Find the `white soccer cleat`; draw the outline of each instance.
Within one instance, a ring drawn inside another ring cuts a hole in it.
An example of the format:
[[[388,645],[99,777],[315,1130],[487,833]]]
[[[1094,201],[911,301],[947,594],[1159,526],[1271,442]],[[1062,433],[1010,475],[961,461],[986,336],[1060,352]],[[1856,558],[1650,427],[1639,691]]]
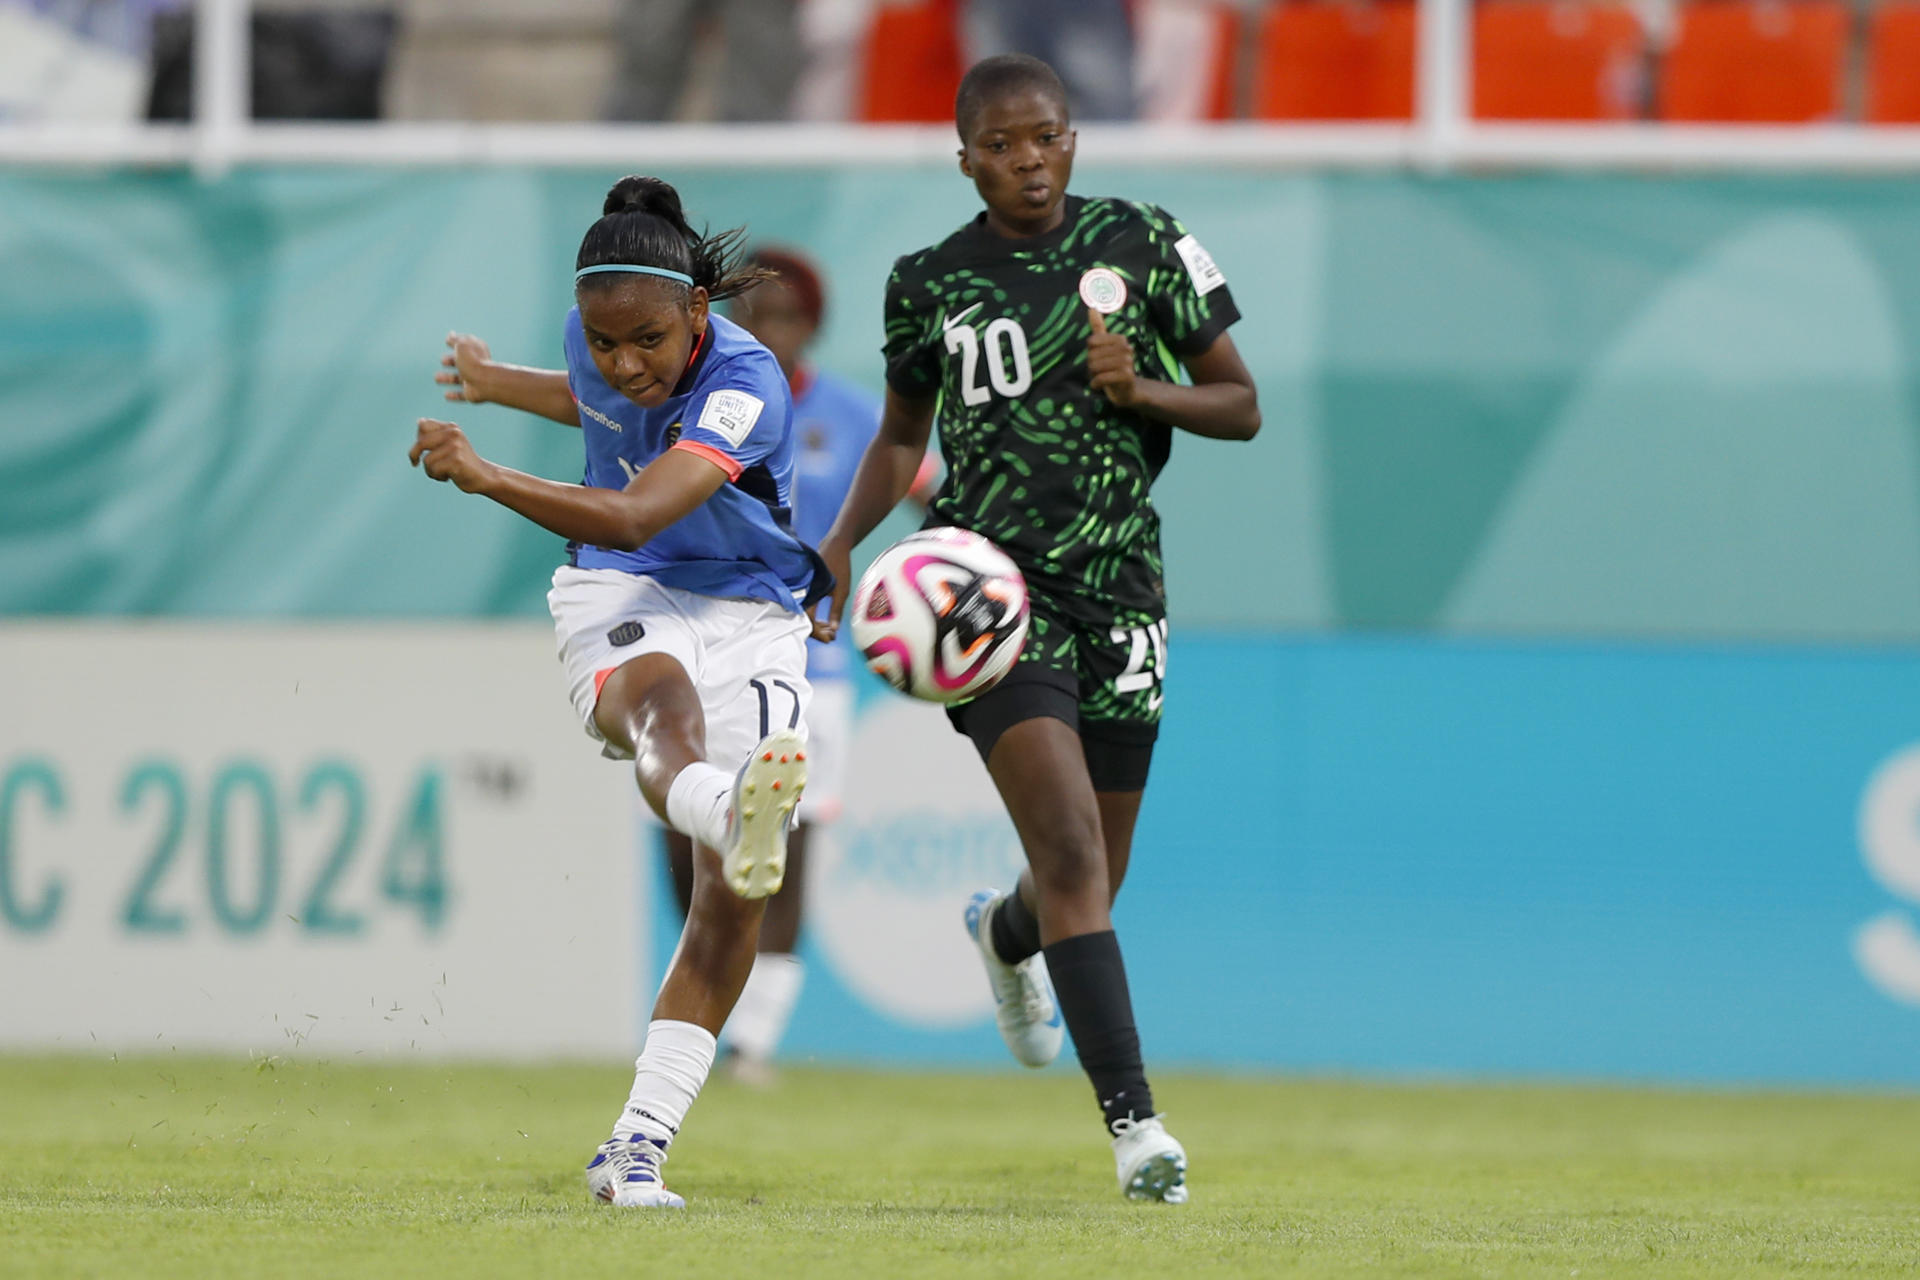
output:
[[[629,1138],[614,1137],[602,1144],[587,1168],[588,1187],[596,1198],[616,1207],[685,1208],[685,1199],[665,1188],[659,1168],[666,1158],[665,1147],[637,1133]]]
[[[1165,1129],[1161,1119],[1157,1116],[1137,1121],[1129,1117],[1115,1122],[1112,1142],[1120,1188],[1127,1199],[1178,1204],[1187,1203],[1188,1195],[1185,1179],[1187,1160],[1183,1147]]]
[[[806,745],[798,733],[790,729],[779,729],[762,739],[735,778],[729,822],[729,843],[721,858],[726,884],[740,897],[751,900],[765,898],[779,891],[784,881],[788,829],[807,780]]]
[[[985,889],[974,894],[966,907],[965,924],[981,955],[996,1003],[995,1019],[1001,1034],[1013,1056],[1026,1067],[1045,1067],[1058,1056],[1064,1040],[1064,1027],[1042,955],[1036,954],[1012,966],[996,955],[991,942],[991,924],[1005,897]]]

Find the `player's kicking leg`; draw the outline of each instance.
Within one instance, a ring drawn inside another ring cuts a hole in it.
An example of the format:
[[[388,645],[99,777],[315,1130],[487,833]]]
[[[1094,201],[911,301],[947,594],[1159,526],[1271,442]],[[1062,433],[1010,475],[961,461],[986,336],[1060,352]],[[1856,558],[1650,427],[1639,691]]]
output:
[[[684,1207],[684,1200],[666,1187],[660,1171],[672,1142],[712,1068],[718,1033],[752,969],[765,896],[777,890],[784,875],[786,828],[805,783],[804,741],[790,730],[777,729],[761,740],[732,774],[704,761],[704,711],[683,666],[669,655],[651,653],[623,665],[604,681],[594,718],[606,739],[633,754],[640,791],[673,826],[696,840],[693,895],[685,930],[655,1005],[628,1102],[587,1169],[589,1188],[597,1198],[620,1207]]]

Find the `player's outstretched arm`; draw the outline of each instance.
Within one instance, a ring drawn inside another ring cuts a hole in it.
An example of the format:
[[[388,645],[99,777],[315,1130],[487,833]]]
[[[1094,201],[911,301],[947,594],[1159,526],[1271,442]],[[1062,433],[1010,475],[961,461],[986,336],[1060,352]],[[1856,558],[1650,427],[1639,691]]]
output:
[[[911,399],[889,387],[886,392],[880,427],[862,457],[841,510],[818,549],[836,579],[826,620],[814,622],[814,637],[831,642],[838,630],[849,589],[851,552],[912,489],[922,469],[932,425],[937,398]]]
[[[1114,403],[1207,438],[1250,441],[1262,424],[1254,384],[1229,335],[1221,333],[1205,351],[1182,362],[1194,381],[1192,386],[1140,377],[1135,370],[1133,347],[1126,337],[1108,332],[1100,312],[1089,310],[1091,329],[1088,351],[1090,384]]]
[[[513,365],[493,361],[487,343],[472,334],[450,333],[445,341],[450,352],[443,357],[435,382],[446,387],[445,400],[469,403],[495,403],[542,416],[565,425],[579,427],[579,411],[573,399],[566,372]]]
[[[409,458],[432,479],[451,482],[463,491],[484,495],[566,539],[613,550],[633,551],[705,502],[727,481],[727,475],[718,464],[690,450],[670,449],[641,470],[622,491],[555,482],[495,464],[479,456],[457,424],[421,418]]]

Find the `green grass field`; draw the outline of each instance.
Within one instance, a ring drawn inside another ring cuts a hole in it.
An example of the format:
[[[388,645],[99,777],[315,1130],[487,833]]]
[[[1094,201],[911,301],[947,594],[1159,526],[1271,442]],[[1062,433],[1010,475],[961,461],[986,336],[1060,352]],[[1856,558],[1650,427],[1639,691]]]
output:
[[[1193,1203],[1180,1208],[1122,1202],[1085,1084],[1074,1074],[923,1075],[792,1069],[771,1092],[715,1080],[675,1149],[668,1181],[691,1201],[685,1214],[610,1211],[586,1198],[580,1168],[626,1094],[626,1067],[504,1067],[212,1061],[171,1056],[126,1059],[0,1058],[0,1274],[46,1276],[560,1275],[773,1276],[1726,1276],[1911,1274],[1920,1262],[1920,1098],[1339,1083],[1166,1076],[1156,1090],[1193,1158]]]

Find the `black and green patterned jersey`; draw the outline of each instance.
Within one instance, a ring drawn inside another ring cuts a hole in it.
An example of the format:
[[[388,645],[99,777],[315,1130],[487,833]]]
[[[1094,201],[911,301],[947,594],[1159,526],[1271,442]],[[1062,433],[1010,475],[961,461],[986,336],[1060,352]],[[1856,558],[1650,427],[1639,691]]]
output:
[[[1091,324],[1079,284],[1089,270],[1105,267],[1125,282],[1125,305],[1106,317],[1107,328],[1133,342],[1137,371],[1146,378],[1179,380],[1179,359],[1203,353],[1239,316],[1222,274],[1199,243],[1168,212],[1147,203],[1067,196],[1061,226],[1043,236],[1010,240],[988,229],[984,213],[939,244],[897,260],[886,295],[886,376],[892,389],[915,400],[938,394],[937,429],[948,476],[930,506],[928,523],[963,526],[1004,547],[1028,577],[1029,587],[1083,623],[1108,626],[1118,614],[1162,614],[1165,599],[1159,525],[1148,491],[1171,453],[1171,427],[1114,404],[1090,387],[1086,356]]]

